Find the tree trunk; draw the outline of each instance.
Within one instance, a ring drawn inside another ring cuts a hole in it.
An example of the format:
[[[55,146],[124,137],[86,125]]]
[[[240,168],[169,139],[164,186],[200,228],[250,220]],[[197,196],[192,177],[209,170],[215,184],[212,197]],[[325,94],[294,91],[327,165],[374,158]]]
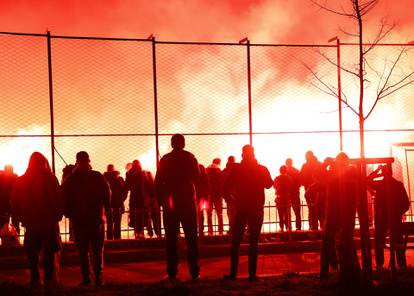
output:
[[[365,149],[364,132],[365,132],[364,123],[364,111],[363,107],[364,97],[364,62],[362,18],[360,10],[360,5],[358,0],[354,0],[354,8],[357,14],[359,33],[359,73],[360,86],[359,109],[359,133],[360,137],[361,179],[361,190],[359,195],[358,210],[358,214],[360,225],[361,246],[362,256],[362,262],[364,278],[370,282],[372,278],[372,262],[370,241],[369,222],[367,195],[366,184],[365,180],[366,176]]]

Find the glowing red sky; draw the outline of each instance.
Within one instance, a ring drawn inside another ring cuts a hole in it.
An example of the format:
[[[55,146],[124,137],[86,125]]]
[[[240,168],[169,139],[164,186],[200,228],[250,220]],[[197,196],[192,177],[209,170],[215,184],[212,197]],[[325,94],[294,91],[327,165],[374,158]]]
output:
[[[217,1],[209,0],[173,0],[169,1],[151,0],[107,0],[103,1],[83,0],[61,0],[57,1],[37,0],[0,0],[0,31],[9,31],[43,33],[47,28],[54,34],[89,36],[119,36],[145,38],[152,32],[161,40],[183,40],[236,41],[247,35],[254,42],[273,43],[277,42],[308,43],[325,43],[326,39],[338,34],[338,24],[344,20],[328,13],[320,11],[306,0],[231,0]],[[414,36],[410,30],[414,21],[411,11],[413,0],[382,0],[367,26],[368,30],[376,27],[378,18],[387,15],[399,25],[393,36],[401,40],[411,40]],[[334,5],[338,0],[327,0]],[[345,3],[349,0],[341,0]]]

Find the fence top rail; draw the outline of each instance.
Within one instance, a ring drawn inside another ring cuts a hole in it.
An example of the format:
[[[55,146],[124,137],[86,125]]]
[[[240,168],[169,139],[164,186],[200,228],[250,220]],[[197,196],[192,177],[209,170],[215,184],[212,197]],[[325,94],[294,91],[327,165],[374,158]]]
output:
[[[54,134],[54,138],[75,137],[152,137],[157,135],[156,133],[100,133],[102,134],[94,133],[84,134]],[[338,133],[338,130],[312,130],[308,131],[278,131],[256,132],[252,132],[253,135],[278,135],[301,134],[319,134]],[[249,132],[213,132],[195,133],[197,132],[190,133],[182,132],[181,134],[185,136],[238,136],[249,135]],[[0,138],[38,138],[49,137],[52,135],[48,134],[0,134]],[[370,133],[385,132],[413,132],[414,128],[408,128],[404,129],[368,129],[364,131]],[[159,137],[171,136],[176,133],[158,133]],[[344,130],[341,132],[348,133],[359,133],[359,130]]]
[[[187,41],[163,41],[157,40],[150,38],[133,38],[111,37],[82,36],[57,35],[50,35],[50,38],[57,39],[67,39],[90,40],[117,41],[124,41],[147,42],[154,42],[160,44],[183,45],[210,45],[233,46],[246,46],[247,43],[231,42],[219,42]],[[300,44],[278,43],[248,43],[249,47],[250,46],[255,47],[317,47],[334,48],[338,46],[333,44]],[[48,37],[48,33],[33,33],[11,32],[6,32],[0,31],[0,35],[30,36],[35,37]],[[409,42],[405,43],[378,43],[374,46],[414,46],[414,42]],[[346,42],[341,42],[340,45],[347,46],[354,46],[359,45],[358,43]],[[375,44],[370,43],[363,43],[362,45],[367,46],[371,46]]]

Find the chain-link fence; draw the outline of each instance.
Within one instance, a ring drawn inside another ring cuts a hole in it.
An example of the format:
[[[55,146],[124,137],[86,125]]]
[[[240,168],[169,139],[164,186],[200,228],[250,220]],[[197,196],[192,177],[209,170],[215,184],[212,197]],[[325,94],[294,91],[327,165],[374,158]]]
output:
[[[356,109],[359,97],[355,76],[344,69],[355,69],[355,45],[342,43],[334,45],[297,45],[275,44],[226,43],[163,42],[153,39],[134,39],[54,36],[47,34],[0,33],[0,87],[1,107],[0,144],[1,166],[11,162],[18,174],[22,174],[26,168],[29,156],[35,150],[42,152],[51,162],[59,179],[65,164],[74,163],[75,153],[83,149],[89,152],[94,169],[103,172],[111,162],[124,176],[126,164],[138,158],[145,169],[154,172],[159,158],[170,150],[170,136],[178,132],[186,135],[187,149],[196,155],[200,163],[208,166],[213,158],[220,157],[224,162],[230,154],[239,160],[242,146],[252,140],[258,160],[269,168],[273,178],[278,174],[278,169],[288,157],[292,158],[296,167],[301,168],[306,150],[313,150],[319,159],[336,155],[343,141],[343,150],[353,157],[359,156],[358,118],[346,104],[342,104],[343,110],[338,108],[338,98],[326,86],[336,89],[338,85],[338,52],[341,56],[341,80],[344,99]],[[395,156],[398,162],[407,164],[401,177],[410,193],[414,176],[410,177],[411,153],[397,153],[390,148],[392,143],[414,141],[414,109],[410,104],[414,91],[414,85],[410,85],[380,101],[366,122],[366,156]],[[377,45],[372,51],[367,69],[366,111],[372,106],[377,82],[384,82],[387,76],[380,78],[381,71],[388,70],[404,45]],[[408,49],[402,57],[389,85],[395,84],[413,69],[414,57]],[[266,228],[276,230],[277,212],[272,209],[265,218]],[[266,205],[274,207],[274,190],[267,190]],[[342,113],[342,137],[339,129],[339,109]]]

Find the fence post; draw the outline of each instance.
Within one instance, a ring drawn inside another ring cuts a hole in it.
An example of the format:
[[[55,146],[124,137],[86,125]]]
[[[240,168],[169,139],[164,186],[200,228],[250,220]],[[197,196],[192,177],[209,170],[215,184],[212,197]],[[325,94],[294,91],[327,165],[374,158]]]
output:
[[[54,109],[53,88],[53,78],[52,69],[51,44],[51,40],[50,31],[47,31],[47,42],[48,64],[48,69],[49,91],[49,95],[50,117],[50,126],[51,148],[51,158],[52,165],[51,163],[53,173],[55,174],[56,170],[55,169],[55,142],[54,121]]]
[[[253,144],[253,140],[252,135],[253,135],[252,124],[252,105],[251,84],[251,77],[250,48],[250,43],[249,39],[246,37],[239,41],[239,44],[246,44],[247,52],[247,72],[248,92],[248,105],[249,125],[249,142],[251,146]]]
[[[154,109],[155,131],[155,140],[156,164],[156,168],[158,168],[159,158],[159,138],[158,117],[158,105],[157,88],[157,84],[156,63],[156,44],[155,37],[151,34],[149,38],[151,39],[152,43],[152,52],[153,74],[153,83],[154,105]]]

